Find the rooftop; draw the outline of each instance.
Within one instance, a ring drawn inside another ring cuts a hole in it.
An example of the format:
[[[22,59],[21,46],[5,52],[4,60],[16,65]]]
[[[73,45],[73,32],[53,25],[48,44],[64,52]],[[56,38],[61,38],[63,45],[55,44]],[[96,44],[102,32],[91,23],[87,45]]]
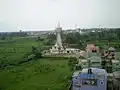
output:
[[[90,57],[95,56],[99,57],[101,56],[97,53],[87,52],[87,55],[89,59]]]
[[[92,56],[88,58],[92,61],[90,62],[101,62],[101,57],[97,56]]]
[[[88,50],[97,50],[96,46],[93,44],[88,44],[87,47]]]
[[[104,69],[92,68],[91,68],[93,73],[99,75],[107,75],[107,73]],[[84,69],[83,68],[82,73],[88,73],[88,68]]]
[[[74,72],[72,77],[78,76],[81,71],[76,71]]]
[[[120,71],[116,71],[118,72],[113,72],[114,77],[118,80],[119,79],[120,81]]]
[[[111,47],[107,50],[111,51],[115,51],[116,49],[113,47]]]
[[[112,63],[120,63],[120,61],[116,60],[112,60]]]

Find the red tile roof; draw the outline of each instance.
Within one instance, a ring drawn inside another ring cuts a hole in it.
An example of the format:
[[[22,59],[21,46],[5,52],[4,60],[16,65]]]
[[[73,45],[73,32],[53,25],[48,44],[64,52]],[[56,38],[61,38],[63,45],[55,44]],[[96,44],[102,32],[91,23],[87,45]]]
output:
[[[88,44],[87,47],[88,50],[97,50],[96,46],[93,44]]]

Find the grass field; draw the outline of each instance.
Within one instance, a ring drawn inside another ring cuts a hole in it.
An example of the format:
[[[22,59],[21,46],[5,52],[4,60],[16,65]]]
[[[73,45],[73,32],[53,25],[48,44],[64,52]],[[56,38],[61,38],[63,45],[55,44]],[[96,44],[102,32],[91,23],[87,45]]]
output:
[[[0,40],[0,57],[4,59],[4,63],[7,63],[14,62],[22,60],[24,55],[29,52],[31,52],[32,45],[33,46],[41,46],[39,45],[43,43],[37,42],[36,43],[36,38],[19,38],[21,39],[16,38],[18,39],[8,40]]]
[[[68,80],[67,76],[71,76],[71,74],[70,69],[68,65],[68,61],[67,59],[61,60],[56,60],[50,59],[42,58],[36,61],[32,61],[28,62],[16,67],[9,67],[8,69],[0,70],[0,88],[3,90],[64,90],[64,89],[68,82]]]
[[[0,90],[64,90],[66,85],[68,84],[68,77],[71,77],[72,72],[71,74],[70,68],[68,65],[68,59],[62,58],[64,59],[54,58],[41,58],[41,59],[29,61],[18,66],[13,66],[9,65],[3,69],[1,67],[0,72]],[[42,43],[43,42],[36,42],[36,38],[15,38],[12,40],[0,40],[0,60],[1,58],[3,59],[5,64],[17,62],[22,60],[24,55],[28,52],[31,52],[31,47],[34,46],[39,46],[41,49]]]

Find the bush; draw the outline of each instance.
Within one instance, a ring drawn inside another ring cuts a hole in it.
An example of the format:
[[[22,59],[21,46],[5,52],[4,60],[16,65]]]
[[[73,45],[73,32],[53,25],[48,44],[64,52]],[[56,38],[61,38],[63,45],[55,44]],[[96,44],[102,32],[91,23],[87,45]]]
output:
[[[52,66],[48,64],[44,64],[39,66],[34,66],[33,73],[37,74],[41,73],[45,73],[54,72],[56,69]]]
[[[41,50],[36,47],[32,46],[32,53],[36,56],[33,58],[37,59],[42,57],[42,55],[40,51]]]

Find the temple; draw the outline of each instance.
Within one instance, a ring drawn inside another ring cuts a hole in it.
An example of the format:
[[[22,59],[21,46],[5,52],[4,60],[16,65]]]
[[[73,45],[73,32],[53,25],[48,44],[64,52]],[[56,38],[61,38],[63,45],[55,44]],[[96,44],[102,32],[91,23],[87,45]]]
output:
[[[60,26],[60,23],[58,21],[58,25],[56,29],[55,28],[56,36],[56,44],[53,46],[52,47],[50,50],[50,53],[54,54],[63,53],[76,53],[80,51],[79,49],[71,48],[65,48],[65,46],[63,46],[61,37],[62,29]]]
[[[60,23],[58,21],[58,25],[56,29],[55,28],[56,36],[56,43],[50,50],[51,53],[62,53],[64,49],[62,45],[61,35],[62,29],[60,26]]]

